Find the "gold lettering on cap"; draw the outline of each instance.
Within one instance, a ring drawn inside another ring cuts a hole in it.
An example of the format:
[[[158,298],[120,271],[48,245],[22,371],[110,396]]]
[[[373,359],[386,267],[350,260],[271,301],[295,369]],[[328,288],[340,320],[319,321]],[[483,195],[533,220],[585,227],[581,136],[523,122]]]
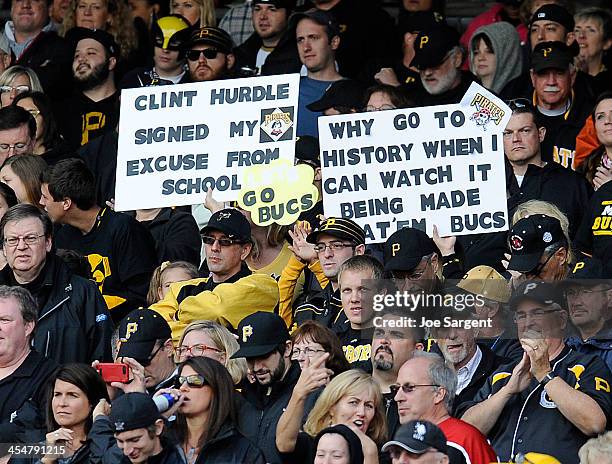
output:
[[[546,56],[547,58],[548,54],[552,53],[552,48],[548,47],[550,48],[547,48],[543,49],[543,54],[545,58]]]
[[[248,326],[244,326],[242,330],[242,339],[243,343],[246,343],[248,339],[253,333],[253,329],[251,325],[246,325]]]
[[[576,271],[577,271],[584,268],[585,264],[582,260],[581,262],[577,262],[573,269],[572,273],[576,273]]]
[[[419,47],[421,50],[425,44],[429,42],[429,36],[423,35],[420,40]]]
[[[131,322],[127,324],[126,329],[125,338],[126,340],[130,338],[130,335],[137,332],[138,328],[138,323],[135,322]]]
[[[392,246],[392,255],[394,258],[399,251],[401,247],[399,243],[393,243]]]

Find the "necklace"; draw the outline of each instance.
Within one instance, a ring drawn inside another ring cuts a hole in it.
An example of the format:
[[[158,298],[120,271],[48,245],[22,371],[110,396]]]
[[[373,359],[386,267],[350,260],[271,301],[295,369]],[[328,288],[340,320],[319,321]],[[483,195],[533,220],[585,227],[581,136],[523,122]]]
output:
[[[186,456],[187,464],[194,464],[197,458],[198,454],[197,452],[198,448],[197,446],[193,447],[189,445],[189,443],[188,442],[185,446],[184,450]]]

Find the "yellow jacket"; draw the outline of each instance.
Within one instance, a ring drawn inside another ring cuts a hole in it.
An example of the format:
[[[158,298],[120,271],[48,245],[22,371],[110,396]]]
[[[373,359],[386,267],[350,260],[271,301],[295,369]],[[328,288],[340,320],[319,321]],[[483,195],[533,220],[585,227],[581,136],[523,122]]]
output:
[[[164,317],[171,327],[173,341],[176,347],[185,328],[189,323],[199,320],[213,320],[227,326],[228,324],[235,328],[243,318],[258,311],[265,311],[274,312],[279,302],[279,291],[277,283],[271,276],[263,274],[250,274],[231,283],[220,283],[213,287],[209,277],[189,280],[172,284],[165,298],[150,307]]]

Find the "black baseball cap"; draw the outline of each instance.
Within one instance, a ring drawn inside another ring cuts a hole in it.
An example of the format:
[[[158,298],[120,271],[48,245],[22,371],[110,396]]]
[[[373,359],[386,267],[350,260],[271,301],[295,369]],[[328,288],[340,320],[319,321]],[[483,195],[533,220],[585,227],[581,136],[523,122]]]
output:
[[[552,21],[560,24],[565,28],[567,32],[572,32],[575,25],[574,19],[568,10],[560,5],[553,3],[542,6],[534,13],[530,21],[530,25],[537,21]]]
[[[558,219],[542,214],[535,214],[522,219],[515,223],[508,235],[509,246],[511,253],[511,258],[509,262],[508,269],[524,273],[531,271],[536,268],[543,253],[547,247],[564,239],[564,234]]]
[[[288,10],[292,10],[295,6],[295,0],[252,0],[251,5],[253,6],[259,4],[264,4],[271,5],[277,8],[284,8]]]
[[[600,259],[585,256],[574,264],[569,274],[563,284],[565,287],[570,286],[576,286],[591,287],[602,284],[608,287],[612,287],[612,280],[610,280],[610,276]]]
[[[329,38],[340,35],[340,28],[334,15],[330,12],[312,8],[312,9],[302,12],[297,12],[293,14],[290,21],[292,30],[296,28],[299,22],[303,19],[309,19],[322,26],[325,26],[331,34]]]
[[[459,45],[459,34],[454,28],[445,23],[440,23],[420,31],[417,36],[414,43],[415,56],[410,64],[421,70],[435,67],[441,64],[453,48]]]
[[[150,309],[136,309],[128,314],[119,324],[119,335],[120,345],[117,356],[120,357],[130,357],[135,359],[140,362],[147,362],[152,354],[157,340],[166,340],[172,338],[172,332],[169,325],[160,314]]]
[[[384,264],[386,271],[409,271],[415,268],[420,262],[423,257],[438,251],[436,246],[432,239],[424,232],[418,229],[406,227],[397,231],[388,238],[383,247]]]
[[[306,239],[308,243],[316,244],[320,234],[327,234],[342,239],[349,240],[356,244],[356,245],[365,244],[365,231],[356,223],[349,219],[332,217],[327,219],[321,223],[317,229],[309,234]]]
[[[553,284],[548,282],[533,280],[529,280],[521,283],[515,290],[510,300],[510,307],[512,311],[515,311],[518,305],[524,301],[534,301],[546,305],[557,304],[564,307],[564,301],[562,293],[559,286]]]
[[[383,445],[382,451],[388,451],[391,447],[396,446],[401,448],[411,453],[422,454],[432,448],[446,455],[448,454],[447,439],[441,429],[433,423],[422,420],[413,420],[399,427],[392,439]]]
[[[430,29],[435,27],[440,23],[445,22],[444,16],[441,13],[433,11],[418,11],[412,12],[405,10],[399,12],[398,23],[398,31],[402,36],[406,33],[412,33]]]
[[[572,63],[576,54],[574,47],[568,47],[565,43],[558,41],[552,41],[550,42],[541,42],[536,45],[531,55],[531,67],[535,73],[548,69],[556,69],[567,70]]]
[[[306,135],[297,137],[295,148],[295,156],[296,160],[315,165],[315,166],[319,167],[321,166],[320,157],[320,147],[318,138],[311,136]]]
[[[361,83],[350,79],[345,79],[335,82],[330,85],[320,99],[306,106],[310,111],[317,112],[322,112],[328,109],[336,107],[341,107],[360,110],[363,105],[363,100],[366,89]]]
[[[206,225],[200,231],[201,235],[211,230],[217,230],[226,234],[228,238],[238,240],[242,242],[251,242],[251,227],[247,219],[239,210],[231,208],[226,208],[213,214]]]
[[[161,416],[155,403],[147,394],[138,392],[124,394],[115,399],[111,404],[111,412],[109,416],[111,427],[114,432],[123,432],[148,427],[156,422]]]
[[[265,356],[272,352],[281,344],[289,340],[289,333],[286,325],[282,318],[277,314],[270,312],[258,311],[246,317],[239,323],[237,331],[240,348],[231,358],[255,358]]]
[[[231,36],[224,30],[220,28],[212,26],[205,26],[194,30],[191,34],[186,44],[186,48],[190,48],[196,45],[201,44],[211,45],[220,52],[226,54],[232,53],[233,47],[233,42]]]
[[[119,58],[120,53],[120,49],[113,36],[109,33],[101,29],[92,29],[80,27],[74,27],[67,32],[65,38],[70,45],[73,52],[74,53],[79,42],[84,39],[92,39],[103,45],[111,57]]]

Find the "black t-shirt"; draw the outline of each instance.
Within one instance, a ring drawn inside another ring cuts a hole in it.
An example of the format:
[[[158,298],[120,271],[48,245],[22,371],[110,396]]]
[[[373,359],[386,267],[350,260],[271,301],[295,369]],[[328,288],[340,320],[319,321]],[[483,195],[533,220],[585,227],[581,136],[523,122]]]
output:
[[[119,91],[101,101],[95,102],[80,92],[76,92],[69,98],[59,103],[56,107],[57,122],[69,150],[75,150],[106,132],[114,130],[119,120]]]
[[[366,371],[371,370],[371,345],[373,332],[373,328],[363,329],[353,329],[348,323],[348,329],[337,334],[339,338],[346,358],[352,368],[359,368]]]
[[[92,274],[106,302],[114,321],[117,322],[130,310],[145,304],[146,295],[151,275],[157,264],[154,239],[143,226],[130,216],[104,208],[100,212],[92,230],[85,234],[73,226],[65,225],[58,230],[56,237],[56,248],[72,249],[84,255],[90,263]]]

